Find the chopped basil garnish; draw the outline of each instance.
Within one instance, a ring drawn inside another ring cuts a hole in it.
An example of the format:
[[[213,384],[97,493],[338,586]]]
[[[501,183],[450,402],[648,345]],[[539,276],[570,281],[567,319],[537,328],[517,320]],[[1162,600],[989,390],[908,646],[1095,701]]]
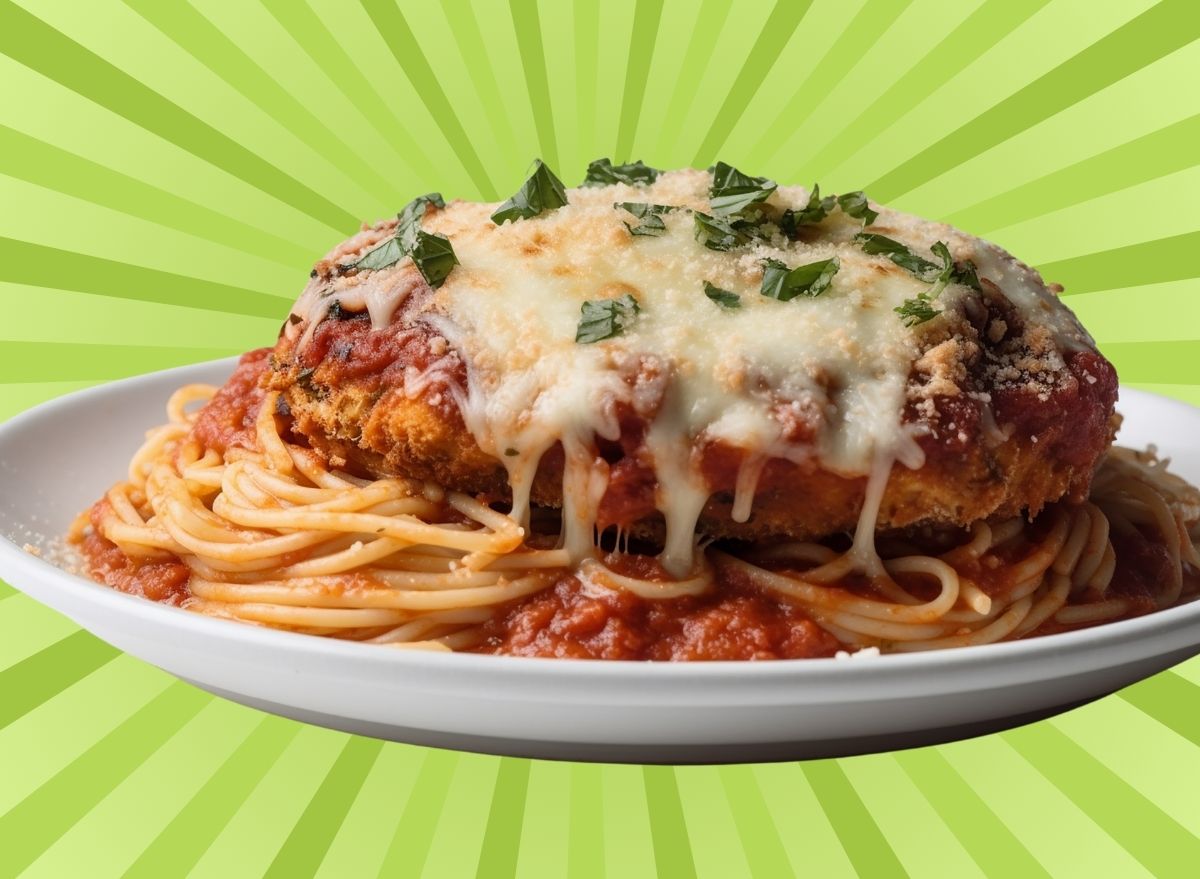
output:
[[[440,209],[446,206],[440,193],[435,192],[419,196],[407,204],[398,215],[398,224],[396,230],[396,238],[400,241],[406,252],[411,250],[416,238],[416,232],[420,229],[427,207],[431,204]]]
[[[745,230],[746,223],[730,220],[720,219],[698,211],[693,211],[696,240],[711,250],[726,251],[751,243],[752,238]]]
[[[613,166],[609,158],[602,158],[590,162],[582,186],[602,186],[623,183],[633,185],[650,184],[656,180],[660,172],[656,169],[649,167],[639,160],[632,163]]]
[[[420,227],[429,205],[444,209],[445,203],[440,193],[431,193],[414,198],[397,214],[398,222],[393,236],[368,252],[352,266],[358,270],[375,270],[389,267],[407,256],[412,255],[417,267],[430,285],[436,287],[440,285],[457,261],[448,240],[442,236],[423,232]],[[437,269],[431,262],[429,270],[421,263],[436,254]],[[432,253],[426,239],[440,239],[444,246],[434,244]],[[422,257],[418,259],[417,248],[422,250]]]
[[[870,208],[865,193],[861,191],[855,191],[837,196],[837,202],[842,211],[852,217],[863,220],[864,227],[870,225],[878,217],[878,213]]]
[[[919,294],[916,298],[907,299],[901,306],[897,306],[894,310],[900,316],[905,327],[912,327],[930,320],[940,314],[940,310],[932,308],[927,292]]]
[[[799,295],[815,297],[827,290],[840,267],[840,260],[836,256],[830,258],[790,269],[787,265],[777,260],[768,258],[763,260],[764,273],[761,285],[761,295],[781,301],[789,301]]]
[[[948,247],[944,242],[938,241],[931,248],[931,252],[942,260],[942,266],[937,276],[934,280],[934,287],[929,291],[932,298],[936,298],[941,292],[955,277],[955,268],[952,256],[949,251]]]
[[[614,204],[615,208],[625,210],[641,221],[639,225],[633,226],[628,223],[624,224],[631,234],[635,236],[660,236],[667,230],[661,214],[677,209],[676,206],[627,202]]]
[[[980,287],[976,266],[968,260],[961,266],[956,265],[946,243],[939,241],[932,245],[931,252],[941,260],[940,266],[915,254],[906,246],[882,235],[860,233],[856,238],[862,245],[866,253],[884,255],[899,266],[909,271],[920,280],[931,283],[932,287],[894,309],[902,318],[905,326],[915,326],[935,318],[941,311],[932,307],[933,303],[949,283],[960,283],[979,291]]]
[[[786,209],[783,213],[778,224],[781,230],[788,238],[792,239],[796,237],[799,226],[819,223],[824,220],[837,204],[836,196],[821,198],[819,185],[814,182],[807,205],[800,210]]]
[[[449,239],[441,235],[418,231],[412,249],[411,256],[416,266],[430,286],[434,288],[440,287],[455,265],[459,264]]]
[[[969,287],[976,291],[981,291],[981,286],[978,275],[976,266],[972,261],[968,260],[963,263],[956,265],[955,272],[953,278],[954,281]]]
[[[799,226],[820,223],[837,207],[850,216],[863,221],[864,227],[871,224],[879,214],[869,207],[865,194],[860,191],[822,198],[818,184],[814,183],[806,206],[799,210],[785,209],[779,223],[780,228],[787,237],[795,239]]]
[[[740,308],[742,304],[740,295],[716,286],[706,280],[704,283],[704,294],[711,300],[723,308],[728,309],[733,309]]]
[[[393,265],[404,257],[406,253],[398,238],[393,236],[369,251],[353,264],[353,268],[359,270],[375,270],[385,268]]]
[[[829,196],[823,199],[821,198],[819,184],[814,183],[807,203],[805,208],[795,213],[796,225],[817,223],[823,220],[833,209],[837,201],[837,196]]]
[[[594,300],[585,301],[581,308],[581,317],[577,330],[575,341],[579,343],[593,343],[620,335],[633,324],[640,310],[637,300],[630,294],[626,294],[616,299]]]
[[[517,192],[497,209],[491,216],[492,221],[498,225],[508,221],[538,216],[545,211],[555,209],[566,205],[568,201],[563,183],[557,177],[539,158],[535,163],[534,171]]]
[[[766,178],[754,177],[744,174],[726,163],[717,162],[713,169],[713,181],[710,191],[710,209],[713,216],[725,217],[740,213],[752,205],[766,200],[777,187],[775,182]]]
[[[860,233],[854,237],[868,254],[885,256],[895,264],[907,270],[921,280],[928,282],[936,281],[943,268],[915,254],[905,245],[882,235],[871,233]]]

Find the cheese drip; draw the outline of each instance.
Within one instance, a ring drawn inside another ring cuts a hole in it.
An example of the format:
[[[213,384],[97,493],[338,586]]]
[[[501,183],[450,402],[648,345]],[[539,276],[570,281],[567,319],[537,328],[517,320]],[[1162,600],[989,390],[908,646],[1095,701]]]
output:
[[[515,520],[528,522],[530,489],[541,457],[560,442],[565,453],[563,544],[576,562],[593,553],[596,511],[608,482],[608,466],[596,455],[596,438],[619,439],[621,410],[630,410],[649,423],[645,443],[657,482],[655,502],[667,525],[662,565],[681,578],[693,567],[696,524],[711,494],[699,464],[699,448],[713,442],[745,451],[731,515],[738,521],[750,519],[759,472],[772,457],[813,463],[845,477],[871,477],[852,553],[859,568],[875,568],[872,530],[893,461],[916,468],[924,462],[912,432],[901,424],[907,383],[919,353],[919,328],[906,328],[893,309],[930,287],[883,257],[866,255],[853,239],[861,223],[836,211],[808,241],[791,241],[781,234],[729,252],[712,251],[695,241],[692,210],[708,211],[709,173],[687,170],[662,174],[654,185],[572,189],[568,206],[500,227],[490,221],[493,205],[457,202],[426,217],[425,229],[450,237],[460,263],[419,316],[463,355],[468,387],[455,391],[464,422],[478,445],[508,468]],[[1068,310],[1060,307],[1033,272],[991,245],[954,229],[883,209],[871,230],[894,237],[926,256],[933,242],[946,240],[956,261],[972,259],[1020,311],[1037,316],[1066,349],[1091,343]],[[407,259],[354,285],[310,286],[294,310],[312,328],[335,293],[345,308],[369,311],[374,327],[385,327],[413,289],[415,272]],[[762,260],[772,258],[793,267],[837,256],[842,267],[821,297],[778,301],[761,295]],[[622,335],[590,345],[574,342],[582,303],[629,294],[641,305],[637,320]],[[638,222],[614,203],[641,202],[682,207],[661,215],[667,229],[659,236],[632,236],[625,224]],[[780,187],[768,202],[778,208],[803,208],[809,193],[801,187]],[[725,309],[704,296],[705,281],[741,296],[740,308]],[[938,307],[952,310],[969,289],[952,283],[939,298]]]

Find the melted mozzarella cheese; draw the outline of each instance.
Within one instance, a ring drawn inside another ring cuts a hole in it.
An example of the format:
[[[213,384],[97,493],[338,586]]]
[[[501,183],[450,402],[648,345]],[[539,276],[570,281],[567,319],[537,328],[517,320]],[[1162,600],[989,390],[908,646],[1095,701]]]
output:
[[[494,205],[458,202],[428,215],[423,227],[450,238],[459,262],[421,317],[462,354],[469,380],[458,401],[466,424],[479,446],[508,467],[516,519],[526,518],[534,475],[543,454],[559,442],[565,451],[564,544],[578,558],[592,552],[595,513],[606,486],[608,467],[595,453],[595,439],[619,437],[618,410],[626,405],[650,420],[645,442],[657,479],[656,504],[668,525],[663,564],[679,577],[691,566],[696,521],[711,492],[697,466],[697,448],[710,441],[745,450],[732,513],[737,521],[748,519],[758,474],[767,458],[811,461],[844,476],[872,475],[876,507],[893,460],[921,467],[921,451],[901,422],[907,383],[920,350],[919,329],[906,328],[893,309],[930,287],[883,257],[867,255],[852,239],[861,224],[836,211],[807,244],[780,236],[729,252],[712,251],[696,241],[690,210],[664,213],[665,234],[633,237],[624,224],[638,221],[613,203],[648,202],[708,211],[709,173],[686,170],[662,174],[654,185],[572,189],[568,206],[497,227],[489,218]],[[898,239],[928,258],[932,243],[946,240],[956,260],[973,260],[1022,312],[1037,313],[1065,347],[1090,342],[1068,310],[1059,307],[1034,273],[989,244],[950,228],[884,209],[870,230]],[[793,267],[836,256],[841,268],[824,294],[782,302],[761,295],[762,259],[773,258]],[[343,304],[369,310],[375,327],[386,326],[413,286],[412,264],[406,260],[348,288]],[[627,295],[637,298],[641,313],[621,336],[591,344],[575,343],[582,303]],[[769,199],[778,208],[802,208],[809,196],[803,187],[781,187]],[[706,281],[742,296],[740,308],[724,309],[703,294]],[[328,292],[297,305],[312,331]],[[949,309],[970,290],[952,284],[940,295],[939,308]],[[875,512],[864,508],[863,518],[873,526]]]

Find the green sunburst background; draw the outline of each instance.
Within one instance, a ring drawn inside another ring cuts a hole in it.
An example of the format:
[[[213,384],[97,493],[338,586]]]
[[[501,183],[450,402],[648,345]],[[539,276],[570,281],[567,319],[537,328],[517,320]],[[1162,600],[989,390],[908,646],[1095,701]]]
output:
[[[191,0],[0,0],[0,417],[95,382],[237,352],[269,342],[313,259],[357,226],[430,189],[470,199],[507,197],[537,155],[572,182],[595,156],[702,167],[718,157],[784,181],[866,189],[876,199],[957,224],[1002,243],[1058,281],[1128,383],[1200,403],[1200,7],[1191,0],[776,0],[540,0]],[[1200,857],[1200,667],[1197,661],[1047,723],[934,749],[803,764],[686,768],[573,765],[443,752],[356,738],[267,716],[206,695],[114,650],[0,582],[0,876],[305,876],[552,877],[923,876],[1196,876]]]

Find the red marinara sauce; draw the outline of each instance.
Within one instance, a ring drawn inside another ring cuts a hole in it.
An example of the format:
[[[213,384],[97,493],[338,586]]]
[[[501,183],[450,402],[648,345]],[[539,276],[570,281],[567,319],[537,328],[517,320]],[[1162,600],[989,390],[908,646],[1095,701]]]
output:
[[[230,447],[238,446],[249,449],[255,448],[255,424],[265,393],[260,384],[261,375],[267,370],[272,349],[262,348],[244,354],[231,377],[201,410],[192,431],[192,436],[207,448],[211,448],[223,454]]]
[[[575,576],[565,575],[551,588],[510,605],[484,626],[486,637],[476,652],[525,656],[627,660],[689,661],[704,660],[746,660],[823,657],[834,655],[843,646],[796,607],[726,576],[704,595],[650,601],[625,590],[586,586]],[[606,560],[620,573],[650,579],[667,579],[652,558],[625,556]]]
[[[190,570],[177,559],[146,561],[132,558],[119,547],[101,535],[99,528],[101,520],[112,510],[107,500],[100,500],[89,510],[89,517],[92,527],[76,544],[84,558],[89,575],[94,579],[119,591],[174,606],[180,606],[189,595],[188,584],[190,577]]]

